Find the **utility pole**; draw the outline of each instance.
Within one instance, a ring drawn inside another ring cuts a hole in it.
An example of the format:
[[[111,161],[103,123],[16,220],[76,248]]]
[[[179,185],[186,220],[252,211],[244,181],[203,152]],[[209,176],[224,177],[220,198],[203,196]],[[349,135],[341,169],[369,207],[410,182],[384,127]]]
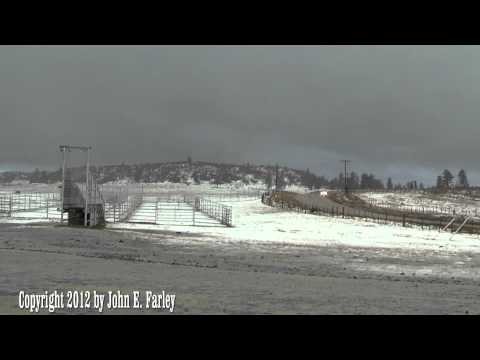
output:
[[[279,168],[278,164],[276,164],[275,171],[275,191],[278,191],[278,174]]]
[[[344,162],[344,186],[345,192],[347,195],[348,191],[347,174],[347,164],[351,162],[351,160],[342,160],[340,161]]]
[[[84,226],[86,227],[88,223],[88,210],[90,191],[89,177],[90,157],[90,148],[89,146],[86,150],[87,154],[86,167],[86,180],[85,201],[84,222]]]
[[[62,182],[61,201],[61,210],[60,208],[61,214],[61,224],[63,223],[64,203],[65,180],[65,174],[66,156],[66,152],[67,148],[65,147],[60,147],[60,151],[62,152],[62,178]]]

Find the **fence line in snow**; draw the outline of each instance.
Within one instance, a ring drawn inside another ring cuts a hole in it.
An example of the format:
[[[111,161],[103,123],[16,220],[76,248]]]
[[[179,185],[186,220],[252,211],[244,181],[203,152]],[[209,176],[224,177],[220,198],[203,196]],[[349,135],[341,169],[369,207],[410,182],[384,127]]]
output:
[[[371,206],[374,207],[379,207],[394,210],[400,211],[409,212],[413,214],[425,214],[449,216],[454,216],[461,215],[473,217],[478,217],[480,213],[477,208],[471,209],[466,209],[452,206],[448,206],[428,205],[429,204],[420,205],[393,204],[389,202],[373,199],[364,200]]]
[[[0,216],[13,217],[20,213],[31,212],[37,212],[39,216],[47,218],[52,217],[54,212],[60,207],[60,195],[57,193],[46,193],[35,192],[31,193],[4,193],[0,194]]]
[[[195,211],[199,211],[212,218],[218,220],[222,224],[230,227],[233,226],[232,221],[232,207],[224,205],[217,202],[199,197],[185,197],[185,201],[193,207]]]
[[[370,221],[381,224],[389,224],[400,225],[404,227],[411,226],[416,226],[426,230],[431,230],[433,229],[442,230],[449,221],[453,223],[458,220],[460,221],[459,227],[450,227],[451,232],[460,231],[476,234],[480,233],[480,224],[476,223],[465,224],[463,217],[458,216],[453,219],[446,217],[429,218],[419,217],[417,213],[389,214],[386,210],[383,214],[377,211],[371,211],[361,208],[351,208],[344,206],[323,207],[302,205],[297,202],[285,200],[274,200],[271,193],[264,193],[262,196],[262,203],[270,206],[306,214],[319,215],[355,219],[361,219]]]

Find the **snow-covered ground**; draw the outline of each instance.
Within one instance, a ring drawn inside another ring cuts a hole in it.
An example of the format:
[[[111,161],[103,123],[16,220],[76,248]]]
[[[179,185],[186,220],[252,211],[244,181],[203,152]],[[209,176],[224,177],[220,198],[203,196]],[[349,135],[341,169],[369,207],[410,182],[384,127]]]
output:
[[[25,224],[35,222],[35,223],[40,222],[59,222],[61,218],[61,213],[55,208],[48,208],[31,211],[20,211],[12,212],[12,216],[8,218],[7,214],[1,214],[0,219],[0,223],[21,223]],[[68,213],[64,213],[64,221],[68,220]]]
[[[480,314],[478,301],[480,272],[480,236],[432,231],[363,221],[296,213],[270,207],[257,200],[224,201],[233,208],[233,228],[181,225],[109,224],[107,230],[75,228],[37,224],[38,220],[0,219],[0,269],[9,276],[0,278],[0,313],[18,313],[17,297],[18,289],[73,289],[77,288],[134,290],[139,289],[170,289],[178,294],[178,313],[244,313],[431,314]],[[30,224],[3,224],[11,221]]]
[[[210,227],[206,228],[190,226],[132,224],[123,223],[111,224],[110,228],[162,230],[167,230],[190,234],[201,234],[198,239],[203,241],[244,242],[255,244],[279,243],[285,245],[304,245],[325,246],[332,245],[337,246],[371,248],[395,248],[411,250],[433,250],[441,252],[460,252],[464,251],[480,253],[480,235],[456,234],[453,238],[451,233],[404,227],[396,225],[385,225],[359,220],[343,219],[284,211],[267,206],[256,200],[223,203],[232,206],[234,228],[218,227]]]
[[[384,225],[361,220],[335,218],[290,212],[272,208],[263,204],[255,197],[241,196],[237,199],[222,196],[223,192],[234,189],[224,186],[207,185],[163,184],[162,185],[150,186],[151,190],[160,188],[176,194],[181,189],[191,188],[193,193],[200,194],[204,191],[210,194],[212,200],[231,206],[233,217],[233,228],[228,228],[221,225],[215,226],[206,226],[178,225],[172,220],[170,224],[154,225],[121,223],[109,224],[110,228],[168,230],[201,235],[198,239],[206,241],[241,242],[263,244],[275,243],[297,245],[342,246],[420,250],[437,250],[441,252],[471,251],[480,253],[480,235],[457,234],[452,237],[451,233],[404,227],[397,225]],[[445,201],[425,198],[419,193],[364,193],[361,197],[400,205],[422,207],[444,207],[454,204],[458,205],[461,200]],[[46,209],[28,212],[16,212],[14,218],[0,217],[0,222],[19,222],[23,223],[43,221],[58,221],[60,215],[55,208],[49,208],[49,215],[47,220]],[[477,207],[467,202],[462,208],[474,211]],[[254,188],[248,186],[237,189],[238,194]],[[307,191],[302,188],[289,188],[290,191]]]
[[[476,217],[480,217],[480,200],[460,196],[427,194],[421,192],[399,193],[394,192],[388,193],[365,192],[359,194],[359,197],[377,206],[384,207],[391,207],[406,210],[421,211],[444,214],[453,214],[453,210],[457,214],[466,215]]]
[[[40,221],[44,222],[57,221],[60,219],[60,213],[58,209],[60,205],[59,194],[54,192],[36,192],[32,193],[22,192],[19,194],[9,192],[11,193],[0,193],[0,222],[17,222],[24,223],[34,221]]]

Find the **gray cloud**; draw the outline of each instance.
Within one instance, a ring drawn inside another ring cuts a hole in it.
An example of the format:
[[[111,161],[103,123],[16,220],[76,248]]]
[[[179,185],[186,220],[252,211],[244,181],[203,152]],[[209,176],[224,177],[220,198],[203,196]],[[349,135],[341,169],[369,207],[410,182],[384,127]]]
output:
[[[358,172],[371,171],[382,177],[394,176],[401,180],[412,178],[430,182],[444,168],[466,168],[472,180],[480,181],[480,164],[478,160],[480,77],[480,48],[476,46],[208,46],[93,46],[89,47],[67,46],[18,47],[2,46],[0,51],[0,169],[13,166],[58,166],[58,143],[92,144],[96,163],[145,162],[185,159],[189,154],[195,159],[234,162],[244,161],[270,163],[278,162],[295,167],[307,167],[323,175],[334,176],[341,170],[340,158],[353,159],[352,168]]]

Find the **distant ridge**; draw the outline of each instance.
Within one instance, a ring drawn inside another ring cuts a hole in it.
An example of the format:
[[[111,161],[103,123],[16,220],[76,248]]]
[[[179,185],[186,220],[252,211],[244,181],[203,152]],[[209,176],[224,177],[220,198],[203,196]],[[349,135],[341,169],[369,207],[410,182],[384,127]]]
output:
[[[266,182],[275,183],[275,165],[234,164],[199,161],[178,161],[172,162],[133,164],[108,165],[92,167],[99,183],[105,183],[121,181],[151,183],[165,182],[191,184],[209,183],[214,184],[230,184],[235,183],[249,185],[265,186]],[[329,181],[323,177],[315,175],[309,171],[289,168],[284,166],[279,166],[279,186],[293,185],[311,187],[329,186]],[[43,171],[38,169],[32,172],[0,172],[0,183],[8,183],[15,181],[27,181],[33,183],[54,183],[61,180],[61,170],[51,171]]]

